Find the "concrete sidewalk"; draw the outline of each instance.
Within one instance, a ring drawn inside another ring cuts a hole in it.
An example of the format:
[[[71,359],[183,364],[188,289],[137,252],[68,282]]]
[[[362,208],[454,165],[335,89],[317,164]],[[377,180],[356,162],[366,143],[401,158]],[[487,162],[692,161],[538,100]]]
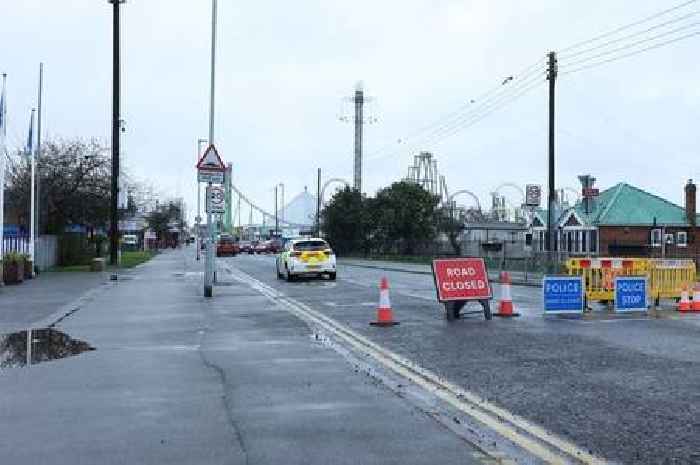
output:
[[[55,328],[96,349],[71,357],[21,368],[3,368],[0,379],[3,450],[4,462],[63,465],[86,464],[168,463],[172,465],[249,463],[254,464],[474,464],[491,462],[463,440],[364,373],[357,371],[341,354],[311,337],[309,327],[249,286],[227,278],[221,268],[213,299],[203,299],[201,264],[193,261],[189,249],[161,254],[123,280],[110,283],[82,308]]]
[[[6,285],[0,288],[0,332],[7,332],[24,329],[41,321],[78,299],[89,290],[96,288],[109,281],[109,276],[106,272],[100,273],[78,272],[43,272],[37,277],[17,285]]]
[[[424,264],[379,260],[372,260],[352,258],[339,258],[337,264],[348,266],[352,266],[365,268],[425,275],[432,275],[432,268],[430,264]],[[518,271],[510,272],[513,285],[541,287],[543,277],[541,273],[526,273]],[[489,270],[489,280],[496,282],[499,280],[499,271]]]

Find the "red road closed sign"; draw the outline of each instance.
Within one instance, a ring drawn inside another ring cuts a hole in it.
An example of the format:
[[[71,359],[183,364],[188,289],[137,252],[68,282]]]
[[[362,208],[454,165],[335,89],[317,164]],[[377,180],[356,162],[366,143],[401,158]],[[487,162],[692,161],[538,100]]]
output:
[[[490,299],[492,295],[485,264],[482,258],[456,258],[452,259],[439,259],[433,260],[432,267],[439,302]]]

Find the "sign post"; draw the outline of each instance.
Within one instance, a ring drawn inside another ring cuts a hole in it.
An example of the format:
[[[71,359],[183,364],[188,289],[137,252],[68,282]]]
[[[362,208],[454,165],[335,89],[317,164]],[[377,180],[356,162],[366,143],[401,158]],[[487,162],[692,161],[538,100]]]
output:
[[[492,293],[485,264],[483,258],[452,258],[450,259],[435,259],[432,263],[432,267],[438,301],[445,305],[446,315],[448,320],[459,318],[461,309],[470,301],[478,301],[482,307],[482,311],[470,312],[468,313],[483,313],[486,320],[491,320],[492,316],[489,302],[492,297]]]
[[[582,276],[545,276],[543,280],[543,295],[544,311],[545,315],[554,314],[582,315],[585,303],[584,294],[584,284]]]
[[[647,312],[648,308],[648,282],[646,277],[642,276],[615,276],[614,308],[616,313],[639,312]]]
[[[198,182],[207,181],[206,198],[206,206],[208,233],[208,239],[206,247],[204,281],[204,297],[213,297],[213,284],[215,280],[215,228],[213,218],[213,214],[219,213],[224,203],[223,187],[213,185],[219,178],[215,173],[220,173],[221,184],[223,181],[223,173],[226,168],[216,149],[213,144],[210,144],[196,165],[198,172]]]

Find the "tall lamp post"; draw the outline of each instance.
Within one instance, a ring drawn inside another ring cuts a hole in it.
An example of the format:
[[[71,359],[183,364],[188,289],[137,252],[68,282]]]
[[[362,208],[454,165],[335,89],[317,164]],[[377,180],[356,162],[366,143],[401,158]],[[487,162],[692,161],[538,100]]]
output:
[[[111,209],[110,214],[111,218],[110,231],[110,264],[114,266],[118,265],[119,232],[118,227],[118,205],[120,161],[120,129],[121,125],[120,118],[120,12],[119,8],[121,4],[126,2],[126,0],[107,0],[112,4],[113,10],[113,91],[112,114],[112,167],[111,190]]]

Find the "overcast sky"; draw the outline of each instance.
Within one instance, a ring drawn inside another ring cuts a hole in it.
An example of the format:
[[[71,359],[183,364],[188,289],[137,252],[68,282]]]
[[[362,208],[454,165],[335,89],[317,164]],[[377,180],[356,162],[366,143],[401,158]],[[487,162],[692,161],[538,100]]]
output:
[[[284,181],[288,200],[307,186],[315,191],[317,166],[323,168],[324,178],[339,177],[352,181],[353,127],[337,118],[352,108],[343,98],[352,94],[356,82],[362,80],[373,101],[366,109],[377,122],[365,127],[365,151],[369,159],[364,168],[364,190],[369,193],[404,176],[412,156],[408,142],[416,131],[476,99],[544,56],[548,50],[557,50],[681,3],[661,0],[463,0],[245,1],[219,0],[216,142],[225,161],[234,163],[234,183],[263,207],[273,210],[273,185]],[[601,189],[623,180],[682,204],[682,188],[688,178],[700,178],[700,63],[700,35],[629,58],[560,78],[557,85],[557,184],[578,189],[577,174],[592,173]],[[194,211],[196,140],[208,134],[210,0],[129,0],[123,8],[123,116],[128,125],[122,141],[129,173],[152,182],[166,194],[183,196]],[[15,147],[25,143],[30,109],[35,106],[38,62],[45,62],[45,137],[98,137],[109,142],[111,91],[111,9],[106,0],[4,0],[0,14],[0,71],[8,73],[8,142]],[[488,205],[490,191],[503,182],[547,184],[547,103],[546,82],[511,104],[449,138],[417,146],[434,153],[450,190],[470,189]],[[646,26],[698,11],[696,3]],[[698,14],[681,23],[697,32]],[[517,194],[506,189],[502,191],[517,202]]]

